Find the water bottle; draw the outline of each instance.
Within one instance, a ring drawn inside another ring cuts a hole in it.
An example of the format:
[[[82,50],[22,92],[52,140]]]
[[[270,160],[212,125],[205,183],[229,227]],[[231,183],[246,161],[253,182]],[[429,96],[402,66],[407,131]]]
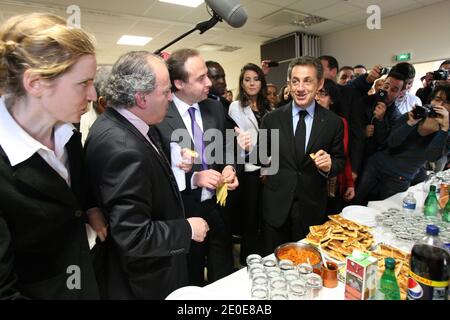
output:
[[[409,214],[413,214],[416,208],[416,200],[413,192],[408,192],[407,197],[406,195],[403,199],[403,205],[402,205],[404,213]]]
[[[385,270],[379,282],[379,286],[376,293],[376,300],[400,300],[400,291],[397,279],[395,273],[395,258],[385,258]]]
[[[430,190],[426,199],[425,199],[423,212],[425,217],[436,217],[439,211],[439,204],[438,200],[436,196],[436,188],[434,185],[430,185]]]

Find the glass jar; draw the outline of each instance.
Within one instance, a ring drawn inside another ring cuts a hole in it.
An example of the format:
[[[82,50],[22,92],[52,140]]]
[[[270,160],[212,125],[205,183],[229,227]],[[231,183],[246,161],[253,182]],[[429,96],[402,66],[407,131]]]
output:
[[[264,267],[267,272],[271,270],[271,269],[275,269],[279,267],[278,266],[276,259],[275,261],[275,258],[265,258],[263,261],[263,263]]]
[[[306,299],[311,300],[319,298],[320,294],[320,292],[323,286],[322,279],[319,275],[313,273],[309,275],[308,276],[306,282]]]
[[[288,300],[288,294],[286,289],[281,289],[283,290],[277,289],[270,291],[270,300]]]
[[[313,273],[313,268],[311,265],[304,263],[299,265],[298,264],[297,269],[299,274],[299,278],[303,283],[304,287],[306,285],[307,277],[311,274]]]
[[[248,268],[248,274],[249,278],[252,278],[252,275],[256,273],[264,273],[266,272],[263,265],[261,264],[256,264],[256,263],[252,265],[246,268]]]
[[[247,256],[246,261],[246,265],[249,266],[256,263],[261,264],[262,264],[262,257],[260,255],[256,254],[251,254]]]
[[[270,279],[270,290],[280,289],[285,290],[286,290],[287,284],[286,280],[284,277],[278,276],[280,277],[275,277]]]
[[[266,273],[269,279],[277,277],[281,277],[282,276],[281,271],[278,267],[274,268],[273,268],[268,271],[266,271]]]
[[[254,285],[256,286],[252,286],[251,292],[251,296],[253,299],[264,300],[265,300],[269,299],[269,290],[267,285]]]
[[[291,300],[304,300],[306,296],[306,289],[301,280],[293,280],[288,282],[288,299]]]
[[[293,270],[288,270],[284,272],[283,271],[283,275],[287,282],[300,279],[299,278],[299,274],[297,269],[291,269]]]

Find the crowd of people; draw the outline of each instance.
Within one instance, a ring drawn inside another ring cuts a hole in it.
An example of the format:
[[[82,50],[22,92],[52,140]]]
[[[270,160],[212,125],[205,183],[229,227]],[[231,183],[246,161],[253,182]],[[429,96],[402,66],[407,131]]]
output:
[[[249,62],[242,67],[236,100],[229,96],[225,71],[218,61],[205,61],[197,50],[179,49],[165,59],[146,51],[135,51],[124,54],[110,67],[97,67],[93,37],[81,29],[68,27],[65,20],[52,14],[32,13],[9,18],[0,29],[0,299],[162,299],[178,288],[189,285],[203,286],[231,274],[235,269],[232,250],[234,235],[240,237],[242,265],[249,253],[271,254],[279,244],[305,238],[311,226],[325,223],[327,215],[339,213],[346,205],[384,199],[420,181],[429,166],[439,171],[448,167],[449,138],[450,78],[436,78],[450,70],[450,60],[443,62],[439,72],[430,72],[422,78],[424,86],[415,96],[409,91],[416,76],[413,65],[401,62],[387,72],[378,64],[368,71],[363,65],[339,67],[338,61],[332,56],[294,58],[288,67],[286,85],[281,88],[267,82],[266,77],[271,71],[267,60],[258,65]],[[267,170],[276,161],[277,171],[268,175]],[[269,152],[266,158],[259,153],[262,148]],[[228,190],[227,202],[219,201]]]

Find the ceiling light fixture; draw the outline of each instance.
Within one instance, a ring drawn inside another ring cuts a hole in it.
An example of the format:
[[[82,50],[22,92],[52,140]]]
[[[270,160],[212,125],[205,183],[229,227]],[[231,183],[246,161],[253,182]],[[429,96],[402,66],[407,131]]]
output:
[[[135,36],[127,35],[123,35],[117,42],[117,44],[122,45],[140,46],[144,46],[152,40],[152,38],[150,37]]]
[[[177,5],[192,7],[197,7],[205,1],[201,0],[159,0],[159,2],[169,3]]]

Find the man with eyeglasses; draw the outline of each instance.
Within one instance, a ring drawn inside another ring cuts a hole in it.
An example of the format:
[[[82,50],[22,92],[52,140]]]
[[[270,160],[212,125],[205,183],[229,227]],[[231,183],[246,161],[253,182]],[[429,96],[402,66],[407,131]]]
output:
[[[322,107],[315,102],[315,96],[324,83],[322,65],[318,59],[310,57],[300,57],[291,62],[288,69],[288,81],[293,101],[267,114],[262,121],[260,133],[267,131],[267,135],[260,134],[260,146],[268,145],[268,151],[275,144],[279,144],[279,169],[276,174],[267,176],[263,193],[263,210],[265,249],[267,254],[272,253],[276,246],[286,242],[302,240],[308,234],[310,226],[323,224],[327,219],[325,210],[327,202],[327,178],[335,176],[344,169],[343,124],[338,116]],[[273,141],[267,139],[273,131],[279,132],[279,141]]]

